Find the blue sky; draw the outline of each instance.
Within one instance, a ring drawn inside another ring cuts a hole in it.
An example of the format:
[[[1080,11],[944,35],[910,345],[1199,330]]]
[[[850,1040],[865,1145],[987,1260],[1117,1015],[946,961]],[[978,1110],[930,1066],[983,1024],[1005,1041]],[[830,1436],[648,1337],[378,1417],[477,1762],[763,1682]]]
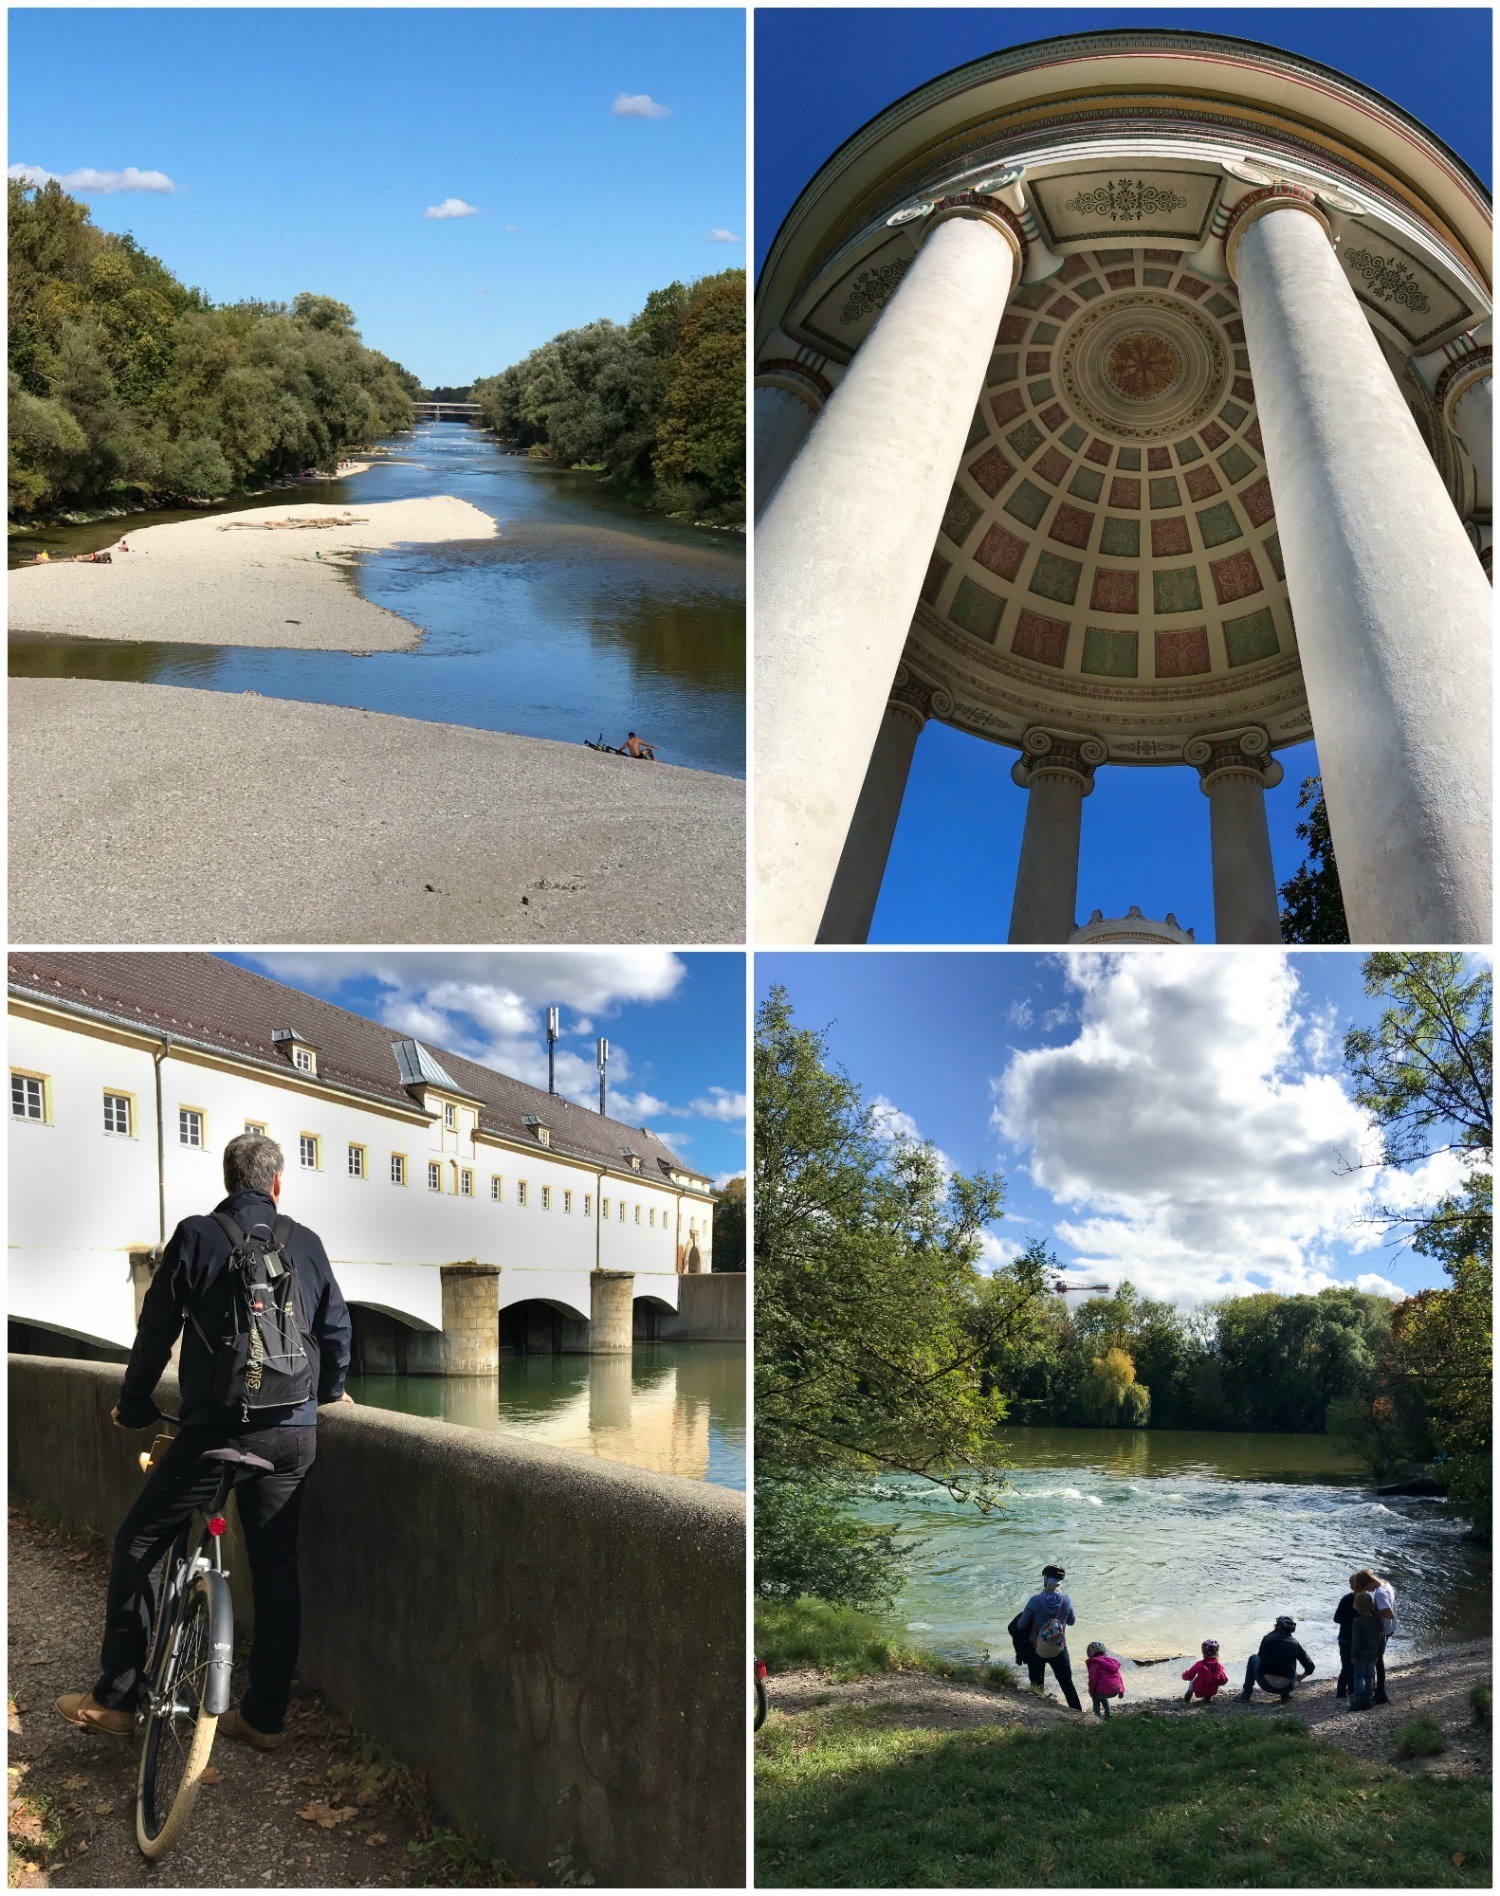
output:
[[[1486,183],[1491,175],[1491,30],[1489,9],[1230,9],[767,9],[756,11],[756,266],[798,194],[824,160],[874,114],[926,80],[1003,47],[1056,35],[1130,26],[1190,27],[1274,44],[1317,59],[1384,93],[1444,138]],[[1015,752],[931,723],[919,743],[870,940],[877,942],[1005,941],[1026,801],[1008,777]],[[1095,908],[1120,915],[1133,903],[1157,917],[1171,911],[1203,941],[1214,940],[1208,803],[1185,769],[1118,768],[1102,771],[1084,810],[1078,902],[1080,922]],[[1293,874],[1304,856],[1295,832],[1300,784],[1318,769],[1314,745],[1279,752],[1285,782],[1266,797],[1277,882]]]
[[[434,386],[499,371],[560,330],[603,316],[627,320],[655,288],[745,262],[744,14],[725,9],[584,9],[24,9],[10,12],[9,161],[57,173],[161,173],[174,189],[80,189],[103,228],[130,232],[180,277],[220,301],[325,292],[353,306],[364,337]],[[453,199],[480,214],[424,218]]]
[[[560,1006],[562,1035],[556,1054],[558,1091],[582,1104],[597,1108],[596,1037],[610,1040],[609,1111],[627,1123],[647,1125],[696,1170],[721,1181],[745,1170],[745,957],[738,952],[677,954],[663,948],[471,952],[368,950],[233,954],[224,957],[394,1028],[545,1088],[547,1083],[546,1008]]]
[[[934,1143],[959,1171],[999,1170],[1007,1182],[1007,1211],[987,1242],[991,1262],[1002,1262],[1040,1234],[1076,1283],[1115,1283],[1127,1276],[1142,1292],[1187,1303],[1264,1288],[1289,1293],[1345,1282],[1401,1296],[1444,1278],[1429,1261],[1392,1245],[1366,1220],[1373,1202],[1427,1203],[1458,1176],[1451,1160],[1436,1160],[1424,1177],[1343,1167],[1378,1154],[1367,1119],[1350,1097],[1340,1054],[1344,1033],[1377,1013],[1362,991],[1361,957],[1350,952],[1165,950],[1114,954],[831,952],[756,956],[757,999],[778,981],[787,988],[799,1025],[829,1029],[829,1052],[891,1121]]]

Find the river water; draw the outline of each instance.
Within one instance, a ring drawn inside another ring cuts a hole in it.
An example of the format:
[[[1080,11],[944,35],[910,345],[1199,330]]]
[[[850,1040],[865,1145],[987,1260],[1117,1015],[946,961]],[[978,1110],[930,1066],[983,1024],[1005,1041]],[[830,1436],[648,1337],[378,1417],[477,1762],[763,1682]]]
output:
[[[498,1387],[491,1378],[364,1376],[350,1378],[347,1389],[357,1402],[470,1426],[502,1430],[536,1442],[744,1491],[746,1462],[745,1348],[741,1344],[680,1344],[637,1342],[631,1357],[536,1354],[502,1356]]]
[[[363,474],[260,496],[251,505],[274,508],[309,500],[354,508],[391,500],[453,494],[490,514],[501,525],[498,539],[398,548],[360,555],[354,580],[364,597],[409,619],[427,634],[414,653],[355,654],[152,643],[12,640],[12,675],[85,677],[174,684],[347,706],[577,743],[603,734],[616,744],[633,728],[668,762],[734,775],[744,775],[745,667],[745,564],[743,535],[700,530],[644,511],[588,476],[504,453],[493,440],[464,424],[434,422],[383,444],[381,457]],[[11,562],[45,548],[54,556],[94,550],[146,526],[200,515],[178,511],[11,537]]]
[[[1124,1660],[1128,1693],[1140,1697],[1185,1691],[1179,1676],[1206,1637],[1218,1638],[1225,1667],[1239,1684],[1246,1659],[1278,1613],[1291,1613],[1319,1674],[1338,1669],[1333,1611],[1353,1570],[1366,1565],[1396,1585],[1400,1626],[1394,1661],[1490,1632],[1490,1559],[1440,1501],[1375,1497],[1361,1482],[1360,1471],[1320,1437],[1282,1435],[1033,1428],[1005,1438],[1016,1490],[1003,1511],[987,1518],[914,1477],[886,1477],[858,1512],[867,1521],[899,1527],[902,1541],[916,1550],[910,1578],[889,1622],[906,1642],[965,1659],[1012,1656],[1005,1625],[1036,1587],[1044,1564],[1064,1565],[1078,1623],[1069,1640],[1076,1671],[1092,1638]]]

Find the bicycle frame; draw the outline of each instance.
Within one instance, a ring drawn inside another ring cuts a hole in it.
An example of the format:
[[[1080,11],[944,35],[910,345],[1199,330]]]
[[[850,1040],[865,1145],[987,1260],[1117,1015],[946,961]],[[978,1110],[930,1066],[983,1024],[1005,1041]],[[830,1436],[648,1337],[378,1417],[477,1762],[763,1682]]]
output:
[[[162,1580],[144,1671],[144,1686],[135,1717],[139,1729],[150,1716],[184,1713],[190,1708],[167,1703],[161,1681],[176,1675],[174,1666],[184,1621],[179,1608],[200,1575],[219,1575],[220,1585],[208,1581],[211,1635],[215,1652],[207,1678],[203,1712],[213,1716],[221,1715],[229,1706],[233,1650],[233,1620],[221,1548],[221,1535],[208,1532],[208,1521],[221,1515],[233,1485],[233,1470],[225,1467],[208,1508],[200,1509],[172,1542],[164,1558]],[[171,1634],[163,1646],[163,1634],[168,1627]]]

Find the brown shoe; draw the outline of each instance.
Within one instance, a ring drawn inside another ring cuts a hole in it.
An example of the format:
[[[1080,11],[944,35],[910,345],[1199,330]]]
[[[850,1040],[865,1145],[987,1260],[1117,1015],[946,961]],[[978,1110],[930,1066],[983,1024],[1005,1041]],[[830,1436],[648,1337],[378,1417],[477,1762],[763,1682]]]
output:
[[[89,1693],[65,1693],[55,1700],[56,1711],[69,1723],[80,1728],[105,1735],[126,1736],[131,1733],[135,1721],[133,1712],[109,1708],[101,1704]]]
[[[232,1709],[219,1717],[218,1731],[232,1738],[240,1740],[259,1750],[273,1750],[281,1747],[285,1737],[284,1732],[274,1734],[262,1732],[248,1723],[238,1709]]]

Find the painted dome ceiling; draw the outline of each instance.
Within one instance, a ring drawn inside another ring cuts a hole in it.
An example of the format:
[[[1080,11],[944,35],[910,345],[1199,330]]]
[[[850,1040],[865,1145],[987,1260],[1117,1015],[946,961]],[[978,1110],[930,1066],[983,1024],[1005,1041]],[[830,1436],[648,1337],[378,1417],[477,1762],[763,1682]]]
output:
[[[958,71],[896,106],[832,158],[784,225],[762,283],[761,367],[799,364],[835,381],[905,274],[934,198],[975,185],[987,167],[1021,165],[1032,246],[1026,279],[1012,287],[916,611],[906,654],[908,676],[934,693],[935,716],[1012,745],[1031,724],[1100,735],[1118,762],[1175,762],[1192,736],[1259,723],[1279,748],[1311,734],[1237,291],[1222,270],[1222,202],[1246,159],[1314,184],[1354,214],[1336,225],[1340,260],[1439,470],[1461,508],[1470,474],[1411,359],[1472,326],[1489,308],[1462,246],[1443,241],[1395,200],[1391,172],[1352,164],[1344,151],[1313,151],[1305,127],[1253,125],[1248,106],[1181,97],[1121,100],[1130,59],[1161,51],[1101,35],[1100,100],[1049,91],[1044,45]],[[1254,53],[1284,83],[1285,56]],[[1007,119],[1026,113],[1026,135],[1007,136]]]

